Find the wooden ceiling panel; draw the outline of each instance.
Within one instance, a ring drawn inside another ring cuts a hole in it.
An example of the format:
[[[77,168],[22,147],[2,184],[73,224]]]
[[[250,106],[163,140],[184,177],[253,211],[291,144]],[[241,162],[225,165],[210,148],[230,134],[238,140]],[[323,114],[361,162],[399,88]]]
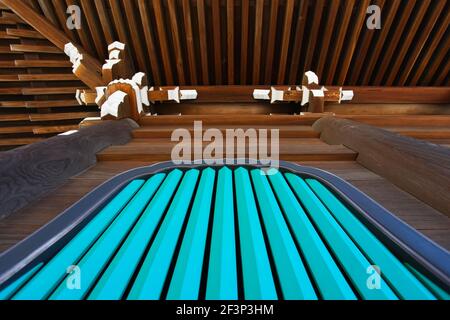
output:
[[[323,83],[329,85],[386,85],[399,86],[432,85],[445,86],[448,80],[447,59],[449,14],[449,0],[377,0],[373,1],[337,0],[173,0],[29,0],[29,4],[86,50],[101,61],[107,57],[106,45],[115,40],[128,43],[136,69],[148,73],[151,84],[160,85],[184,84],[188,85],[265,84],[294,84],[300,81],[304,72],[310,69],[317,72]],[[78,30],[68,30],[64,22],[67,17],[65,10],[69,4],[79,5],[82,12],[82,28]],[[368,4],[377,4],[381,9],[381,29],[367,29],[366,22],[370,15],[367,11]]]

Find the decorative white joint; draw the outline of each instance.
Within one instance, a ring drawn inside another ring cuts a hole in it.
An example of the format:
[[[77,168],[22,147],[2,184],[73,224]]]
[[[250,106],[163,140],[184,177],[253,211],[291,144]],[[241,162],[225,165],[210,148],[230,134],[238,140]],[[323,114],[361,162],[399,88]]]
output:
[[[119,106],[124,102],[125,98],[128,95],[124,92],[119,90],[113,93],[105,102],[101,107],[101,118],[105,117],[105,116],[109,115],[113,116],[117,118],[119,114]]]
[[[255,89],[253,92],[253,98],[259,100],[270,100],[270,90],[260,89]]]

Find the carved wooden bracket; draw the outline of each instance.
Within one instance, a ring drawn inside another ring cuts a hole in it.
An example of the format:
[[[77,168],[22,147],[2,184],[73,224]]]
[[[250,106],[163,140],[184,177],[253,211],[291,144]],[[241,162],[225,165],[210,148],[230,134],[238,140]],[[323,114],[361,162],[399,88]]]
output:
[[[265,100],[269,100],[273,103],[278,102],[293,102],[300,103],[302,106],[308,104],[308,112],[320,113],[324,112],[324,102],[330,102],[341,103],[341,101],[348,100],[352,100],[353,96],[353,90],[342,90],[342,88],[328,90],[327,88],[319,85],[319,81],[317,75],[311,71],[307,71],[303,77],[302,86],[296,86],[295,88],[289,87],[278,86],[267,89],[255,89],[252,96],[256,99]]]

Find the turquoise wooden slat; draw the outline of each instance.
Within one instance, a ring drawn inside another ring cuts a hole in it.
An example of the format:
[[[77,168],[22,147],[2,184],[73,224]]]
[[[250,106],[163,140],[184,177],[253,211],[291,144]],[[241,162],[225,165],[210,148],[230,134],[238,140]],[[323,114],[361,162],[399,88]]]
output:
[[[199,292],[207,234],[215,177],[215,171],[210,168],[203,170],[188,222],[175,268],[170,284],[167,299],[172,300],[197,300],[199,297]]]
[[[206,295],[206,300],[238,300],[236,255],[234,209],[234,198],[232,172],[229,168],[225,167],[219,170],[216,193],[213,223],[210,250]]]
[[[238,216],[243,278],[243,282],[245,299],[250,300],[273,300],[278,299],[267,252],[252,188],[252,187],[247,169],[241,167],[235,170],[235,186]]]
[[[35,300],[47,298],[65,276],[67,268],[76,264],[82,255],[89,249],[91,245],[110,224],[126,205],[143,184],[145,180],[135,180],[131,182],[108,204],[62,249],[12,298],[15,299]]]
[[[157,227],[166,209],[170,205],[170,200],[182,176],[182,172],[178,170],[170,173],[164,181],[137,223],[104,273],[89,296],[89,299],[106,300],[113,300],[122,298],[129,283]]]
[[[265,174],[259,169],[255,169],[251,171],[251,175],[265,228],[267,231],[268,240],[274,257],[274,261],[284,299],[289,300],[316,300],[317,296],[313,287],[301,258],[298,252],[282,213]]]
[[[291,173],[286,173],[286,177],[292,188],[297,196],[307,209],[311,218],[325,239],[329,248],[333,251],[336,257],[345,270],[347,275],[361,296],[365,299],[374,300],[397,299],[397,297],[386,282],[381,278],[379,288],[373,288],[368,285],[368,281],[370,276],[367,272],[368,268],[372,265],[348,236],[321,202],[315,195],[303,179]]]
[[[328,300],[354,300],[356,297],[348,283],[325,246],[317,232],[301,206],[281,173],[268,176],[281,206],[286,215],[286,219],[289,224],[303,255],[322,298]]]
[[[366,255],[373,264],[379,267],[384,277],[394,290],[402,298],[410,300],[426,300],[435,298],[415,276],[409,272],[405,266],[372,234],[370,230],[361,223],[342,203],[321,183],[314,179],[306,179],[306,181],[311,188],[322,201],[337,221],[352,239]]]
[[[131,300],[150,300],[159,299],[161,294],[174,252],[193,194],[195,190],[196,183],[199,173],[195,168],[186,172],[157,235],[146,257],[128,297]]]
[[[439,299],[444,300],[450,300],[450,293],[446,291],[439,286],[423,274],[406,262],[405,265],[428,289]]]
[[[13,294],[32,277],[44,264],[45,263],[40,263],[35,266],[26,272],[21,276],[12,282],[7,286],[0,291],[0,300],[5,300],[10,299]]]
[[[78,300],[83,298],[95,283],[101,272],[107,264],[126,237],[128,233],[135,223],[159,186],[163,178],[162,174],[157,174],[149,179],[142,187],[129,203],[116,218],[114,221],[77,264],[81,272],[81,288],[76,290],[67,288],[66,280],[62,282],[51,296],[50,300]],[[176,175],[177,171],[172,172]]]

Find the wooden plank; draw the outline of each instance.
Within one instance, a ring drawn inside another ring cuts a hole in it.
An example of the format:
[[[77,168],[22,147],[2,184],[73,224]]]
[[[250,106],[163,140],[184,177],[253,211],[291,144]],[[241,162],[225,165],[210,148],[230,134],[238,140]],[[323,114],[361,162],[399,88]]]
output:
[[[395,59],[389,71],[387,79],[383,83],[384,85],[388,85],[390,86],[394,84],[404,61],[407,53],[411,45],[412,41],[416,38],[416,34],[421,23],[428,9],[431,4],[431,0],[424,0],[420,1],[418,9],[416,10],[417,14],[412,18],[414,19],[412,24],[408,24],[408,28],[406,36],[402,40],[399,44],[399,50],[398,48],[394,56],[390,59],[395,58]],[[429,17],[432,21],[433,16]],[[428,25],[433,23],[429,22]]]
[[[173,72],[172,74],[171,64],[168,45],[167,42],[167,38],[166,31],[164,25],[162,9],[160,0],[156,0],[152,2],[152,3],[155,14],[156,24],[158,36],[158,40],[161,48],[161,52],[164,72],[165,76],[165,81],[169,86],[174,84]]]
[[[373,75],[373,71],[382,51],[383,47],[392,27],[394,19],[395,18],[400,4],[400,0],[390,0],[391,6],[389,7],[387,15],[384,22],[383,21],[383,26],[380,31],[381,32],[377,41],[378,45],[374,46],[372,53],[368,62],[365,66],[362,72],[363,73],[362,80],[362,84],[368,85],[371,77]]]
[[[150,65],[152,70],[151,77],[155,85],[161,85],[162,83],[159,64],[158,63],[159,60],[157,56],[154,38],[150,28],[151,23],[150,22],[148,14],[149,10],[148,5],[146,0],[139,0],[138,3],[139,10],[142,23],[142,27],[144,32],[145,39],[147,44],[147,53],[150,61]]]
[[[45,16],[53,25],[57,27],[58,25],[56,16],[54,11],[52,5],[49,0],[37,0],[38,4]]]
[[[0,122],[17,121],[28,121],[29,119],[28,114],[2,114],[0,117]]]
[[[212,1],[211,5],[212,7],[212,22],[213,20],[212,27],[214,47],[214,64],[215,84],[218,85],[222,83],[222,69],[221,46],[221,29],[220,6],[220,1]]]
[[[355,121],[374,126],[385,127],[426,127],[432,125],[436,127],[446,127],[450,126],[450,115],[391,115],[387,116],[383,115],[337,115],[336,118],[343,118]]]
[[[226,6],[227,12],[227,54],[228,58],[227,61],[227,70],[228,84],[233,86],[234,82],[234,26],[234,0],[227,0]]]
[[[269,85],[272,84],[273,66],[273,62],[275,47],[275,42],[277,27],[277,21],[279,4],[279,0],[271,0],[270,13],[268,35],[266,41],[267,41],[266,58],[265,67],[264,65],[265,72],[264,83]]]
[[[309,1],[300,1],[298,17],[296,24],[296,29],[294,35],[294,42],[293,46],[292,59],[290,69],[289,79],[289,83],[297,83],[298,78],[299,70],[298,70],[300,62],[300,56],[304,41],[303,40],[306,21],[308,10],[308,5]],[[303,69],[299,71],[303,74]]]
[[[387,48],[383,50],[383,55],[381,60],[379,63],[380,68],[378,69],[375,77],[373,81],[373,85],[380,85],[387,70],[391,60],[394,55],[394,51],[400,41],[401,36],[405,28],[407,22],[412,13],[416,0],[409,0],[404,7],[402,6],[400,21],[396,21],[395,32],[392,37],[389,41]]]
[[[53,113],[43,114],[45,113],[39,114],[29,114],[29,120],[33,122],[38,121],[47,121],[62,120],[81,119],[89,117],[95,117],[99,116],[99,112],[66,112],[62,113]]]
[[[91,54],[94,54],[94,52],[90,34],[81,28],[79,29],[75,29],[77,34],[78,34],[79,40],[81,44],[85,51]],[[78,1],[76,0],[66,0],[67,7],[68,6],[74,5],[80,7]],[[87,25],[86,20],[84,14],[80,17],[82,25]]]
[[[330,44],[333,33],[334,28],[330,27],[329,28],[325,28],[322,45],[321,44],[319,57],[317,63],[317,67],[314,72],[318,75],[319,79],[323,79],[323,72],[324,68],[327,64],[327,55],[329,51]],[[329,6],[329,11],[327,19],[327,25],[334,26],[339,8],[340,4],[340,0],[332,1]],[[289,77],[290,82],[292,84],[291,77]]]
[[[110,44],[114,42],[114,31],[112,27],[112,24],[105,5],[104,0],[94,0],[94,2],[100,23],[103,33],[104,36],[107,44]]]
[[[92,0],[80,0],[81,6],[86,19],[90,34],[94,43],[95,48],[97,53],[97,57],[102,60],[108,57],[106,43],[104,40],[100,25]]]
[[[340,56],[344,43],[345,38],[352,14],[352,11],[355,5],[355,0],[344,1],[345,5],[343,12],[343,17],[340,23],[337,36],[334,42],[335,42],[334,48],[330,56],[335,57]],[[338,62],[338,59],[332,59],[329,64],[324,73],[324,78],[323,77],[324,84],[328,85],[333,83]],[[326,73],[326,79],[325,77]]]
[[[18,77],[18,81],[77,81],[78,79],[76,76],[70,73],[67,73],[63,74],[19,74]]]
[[[26,107],[29,108],[38,108],[67,107],[72,107],[79,106],[79,104],[77,100],[45,100],[39,101],[41,100],[36,100],[34,101],[26,101]]]
[[[412,78],[408,84],[412,86],[417,85],[421,76],[425,74],[428,74],[428,70],[427,66],[431,60],[431,58],[436,51],[436,50],[441,43],[441,41],[444,36],[450,22],[450,11],[442,13],[446,15],[443,19],[444,23],[443,23],[438,26],[438,30],[432,34],[432,40],[420,61],[418,61],[413,70],[411,70],[412,74]]]
[[[0,129],[0,134],[6,134],[25,133],[33,133],[33,126],[27,126],[23,125],[25,126],[1,126]]]
[[[293,11],[294,7],[294,0],[287,0],[286,5],[283,28],[282,44],[280,56],[280,60],[278,72],[278,79],[276,83],[281,84],[285,83],[285,77],[286,71],[287,59],[289,48],[290,37],[292,24]]]
[[[242,0],[241,7],[241,40],[240,63],[240,84],[243,85],[247,84],[247,73],[248,69],[247,64],[248,52],[249,26],[249,0]]]
[[[0,146],[18,146],[25,145],[37,142],[42,141],[45,139],[43,138],[32,137],[28,138],[4,138],[0,139]]]
[[[352,28],[349,40],[346,44],[346,49],[344,59],[342,63],[339,67],[339,71],[338,76],[336,82],[337,85],[343,85],[346,79],[356,46],[357,45],[359,36],[364,25],[365,25],[366,13],[367,8],[369,5],[370,0],[365,0],[360,2],[359,7],[357,12],[355,26]]]
[[[69,37],[73,43],[79,43],[78,34],[77,36],[76,30],[72,29],[69,29],[67,25],[67,18],[68,16],[66,14],[67,6],[65,2],[60,0],[52,0],[53,5],[55,9],[55,15],[59,22],[59,24],[63,29],[67,37]]]
[[[176,4],[174,0],[168,0],[167,2],[169,14],[169,18],[171,27],[171,31],[174,49],[176,66],[178,78],[178,84],[183,85],[187,84],[186,83],[184,69],[183,53],[182,51],[179,32],[178,24],[178,20],[176,10]]]
[[[132,44],[136,58],[137,62],[137,66],[141,72],[148,74],[148,71],[146,61],[147,61],[144,55],[145,44],[141,43],[141,39],[139,36],[140,32],[140,28],[138,26],[138,18],[135,12],[136,10],[134,3],[134,1],[124,1],[123,3],[128,23],[128,28],[131,40],[126,43],[128,44]]]
[[[53,46],[39,45],[18,44],[11,44],[10,47],[11,51],[16,52],[24,52],[43,53],[61,53],[60,49]]]
[[[0,31],[0,39],[6,39],[10,40],[15,39],[15,40],[20,39],[16,36],[14,36],[9,34],[5,31]]]
[[[34,127],[32,131],[33,133],[37,135],[41,134],[60,133],[67,132],[73,130],[78,130],[80,126],[76,125],[61,125],[59,126],[42,126]]]
[[[315,0],[313,20],[311,26],[311,31],[309,36],[308,43],[306,50],[306,55],[304,63],[304,70],[311,71],[313,57],[315,53],[316,45],[318,38],[319,31],[321,23],[322,17],[324,14],[324,4],[325,6],[324,0]]]
[[[34,88],[20,88],[20,92],[24,95],[39,95],[58,94],[73,94],[75,95],[77,89],[85,89],[85,87],[81,86],[77,86],[79,87],[56,87]]]
[[[185,33],[186,31],[186,46],[187,50],[189,67],[190,81],[192,85],[198,84],[197,75],[195,51],[194,42],[194,37],[192,28],[191,13],[190,0],[183,0],[182,3],[183,18]]]
[[[255,17],[255,27],[254,38],[253,61],[253,84],[260,84],[260,79],[261,57],[262,35],[263,14],[264,6],[264,0],[256,0]]]
[[[208,55],[206,35],[205,11],[205,5],[204,0],[197,0],[197,12],[198,22],[199,34],[200,50],[201,66],[202,80],[203,84],[207,85],[209,84],[208,65]]]
[[[63,67],[68,68],[72,66],[71,62],[66,60],[44,60],[40,59],[38,60],[16,60],[12,61],[14,66],[16,67],[25,68],[59,68]]]

